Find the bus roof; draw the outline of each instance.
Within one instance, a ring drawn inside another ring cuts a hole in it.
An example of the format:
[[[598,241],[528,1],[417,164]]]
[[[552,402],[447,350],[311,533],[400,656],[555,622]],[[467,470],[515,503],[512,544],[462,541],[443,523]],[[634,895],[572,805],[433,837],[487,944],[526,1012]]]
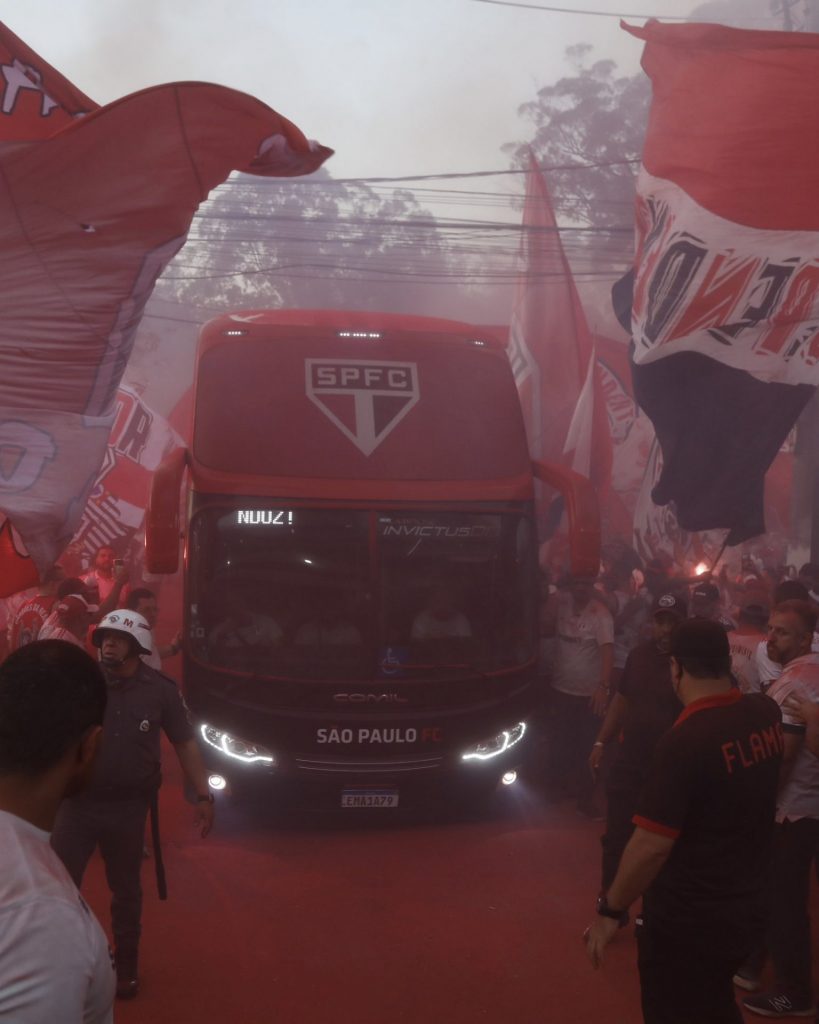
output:
[[[395,314],[319,310],[261,311],[224,315],[203,327],[198,354],[192,465],[195,489],[226,493],[365,500],[517,500],[532,496],[531,472],[525,433],[515,385],[501,340],[465,323]]]

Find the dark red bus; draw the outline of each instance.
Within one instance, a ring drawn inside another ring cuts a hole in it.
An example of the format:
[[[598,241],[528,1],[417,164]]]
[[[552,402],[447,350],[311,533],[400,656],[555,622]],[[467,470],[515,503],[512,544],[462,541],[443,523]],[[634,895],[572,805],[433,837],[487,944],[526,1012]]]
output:
[[[169,457],[155,476],[147,529],[147,568],[156,573],[177,569],[180,532],[184,538],[184,689],[216,787],[281,783],[319,788],[341,807],[388,807],[453,783],[486,791],[518,766],[534,697],[537,644],[537,543],[533,507],[534,476],[542,476],[565,493],[571,523],[575,569],[597,572],[599,533],[595,496],[582,477],[530,463],[516,389],[502,342],[467,323],[355,311],[245,311],[212,320],[201,331],[196,371],[192,446]],[[186,514],[180,523],[180,491],[187,476]]]

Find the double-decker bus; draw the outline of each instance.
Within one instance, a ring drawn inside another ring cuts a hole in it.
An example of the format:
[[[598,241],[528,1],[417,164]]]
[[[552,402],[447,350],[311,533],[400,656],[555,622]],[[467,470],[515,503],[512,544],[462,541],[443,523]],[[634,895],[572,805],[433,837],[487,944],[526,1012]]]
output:
[[[483,792],[515,774],[535,697],[538,604],[534,477],[542,477],[566,495],[575,571],[597,573],[599,554],[598,509],[589,483],[571,472],[531,463],[516,388],[502,341],[469,324],[412,316],[340,311],[247,311],[219,317],[202,328],[196,364],[192,444],[171,454],[155,474],[146,530],[146,565],[154,573],[175,572],[184,537],[183,687],[216,788],[281,784],[319,788],[342,807],[390,807],[453,783]]]

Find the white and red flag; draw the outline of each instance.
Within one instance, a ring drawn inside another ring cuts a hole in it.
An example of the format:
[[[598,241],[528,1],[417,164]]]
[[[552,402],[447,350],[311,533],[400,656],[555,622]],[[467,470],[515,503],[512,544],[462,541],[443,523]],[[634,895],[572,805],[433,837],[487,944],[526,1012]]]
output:
[[[653,84],[653,100],[638,186],[636,254],[632,311],[633,371],[636,399],[652,420],[662,449],[662,468],[652,493],[658,505],[673,504],[679,526],[688,531],[728,529],[728,543],[737,543],[764,531],[763,494],[765,473],[819,381],[819,55],[819,35],[752,31],[700,24],[666,25],[652,22],[642,28],[623,27],[646,42],[642,63]]]
[[[117,391],[143,310],[157,277],[184,243],[192,217],[208,192],[234,169],[271,176],[301,175],[317,169],[332,151],[308,141],[294,125],[255,98],[214,84],[176,83],[150,88],[99,108],[0,23],[0,302],[0,341],[0,595],[53,562],[74,534],[97,477],[115,415]],[[13,564],[3,559],[3,551],[19,554],[20,541],[30,557]]]
[[[518,388],[532,457],[543,461],[585,466],[585,472],[601,491],[608,486],[611,469],[611,446],[607,415],[592,338],[560,236],[544,175],[530,153],[526,184],[521,253],[522,268],[511,317],[508,352]]]

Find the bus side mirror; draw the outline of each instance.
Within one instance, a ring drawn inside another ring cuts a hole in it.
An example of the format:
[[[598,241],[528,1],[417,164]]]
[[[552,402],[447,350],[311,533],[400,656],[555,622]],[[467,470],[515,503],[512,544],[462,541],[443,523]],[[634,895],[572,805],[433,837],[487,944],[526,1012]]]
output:
[[[180,513],[180,496],[182,480],[188,461],[187,449],[177,448],[166,457],[154,473],[146,519],[145,542],[145,565],[148,572],[155,574],[174,574],[179,568]]]
[[[569,523],[569,535],[571,570],[574,575],[596,577],[600,571],[601,539],[600,511],[595,489],[589,480],[572,470],[555,464],[532,461],[532,472],[535,477],[560,492],[564,499]]]

